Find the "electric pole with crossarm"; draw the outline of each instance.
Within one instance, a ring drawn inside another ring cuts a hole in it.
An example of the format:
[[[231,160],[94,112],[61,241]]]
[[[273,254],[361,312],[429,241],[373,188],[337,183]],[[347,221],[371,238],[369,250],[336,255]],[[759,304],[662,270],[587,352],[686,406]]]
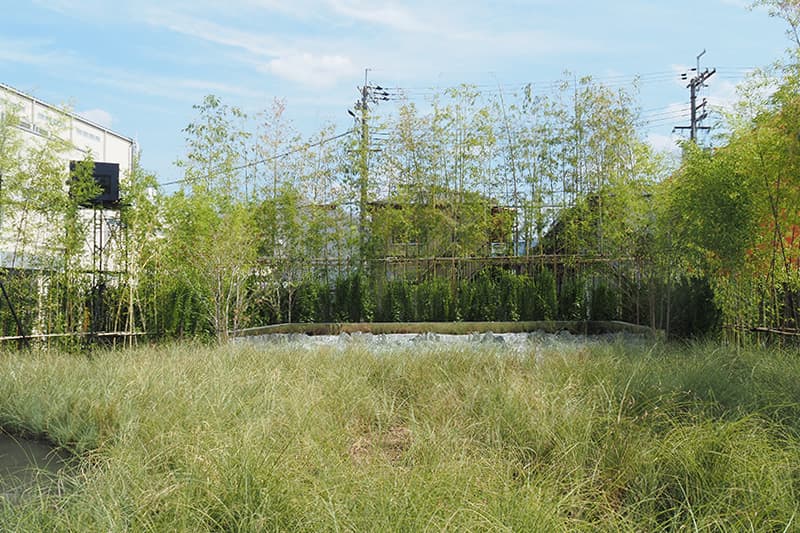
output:
[[[347,111],[353,117],[359,126],[358,130],[360,134],[358,153],[358,182],[359,196],[358,200],[359,216],[359,250],[362,262],[366,257],[368,242],[367,220],[368,206],[369,170],[370,141],[369,122],[369,105],[390,100],[391,95],[389,91],[378,85],[370,85],[368,78],[369,69],[365,69],[363,86],[359,88],[360,98],[355,104],[355,110],[360,113],[360,117],[350,110]]]
[[[690,130],[690,141],[697,143],[697,134],[698,130],[710,130],[710,126],[701,126],[700,123],[707,118],[708,114],[706,110],[707,102],[705,98],[699,105],[697,102],[697,95],[699,90],[705,86],[705,81],[715,73],[716,69],[709,70],[707,67],[701,74],[700,69],[700,59],[706,52],[704,49],[697,57],[697,68],[690,70],[696,73],[691,79],[686,87],[690,89],[690,125],[686,126],[675,126],[674,130]],[[681,76],[684,81],[688,78],[688,73],[685,73]]]

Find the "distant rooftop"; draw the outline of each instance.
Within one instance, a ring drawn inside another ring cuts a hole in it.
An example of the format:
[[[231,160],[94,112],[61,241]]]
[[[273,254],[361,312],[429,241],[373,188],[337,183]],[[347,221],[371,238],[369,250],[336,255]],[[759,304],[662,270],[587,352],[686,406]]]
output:
[[[13,93],[19,96],[32,101],[42,106],[59,113],[64,113],[70,117],[92,126],[109,134],[133,144],[135,140],[81,116],[77,113],[71,112],[57,106],[50,104],[24,92],[1,82],[0,83],[0,89]]]

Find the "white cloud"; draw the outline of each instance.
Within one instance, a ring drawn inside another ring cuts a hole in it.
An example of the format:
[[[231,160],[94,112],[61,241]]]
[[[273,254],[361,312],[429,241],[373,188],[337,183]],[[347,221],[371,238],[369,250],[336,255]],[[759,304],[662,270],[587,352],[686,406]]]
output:
[[[708,105],[719,110],[732,110],[738,100],[736,84],[728,80],[713,80],[713,77],[709,83],[709,88],[704,91],[707,92]]]
[[[671,154],[676,154],[680,152],[680,149],[677,143],[683,138],[675,135],[667,135],[655,133],[650,133],[647,137],[647,141],[653,148],[655,150],[659,152],[665,152]]]
[[[108,112],[102,109],[97,108],[78,112],[78,115],[90,121],[107,128],[112,128],[113,119],[112,115]]]
[[[316,56],[310,53],[297,53],[274,58],[260,68],[281,78],[303,84],[318,87],[330,87],[342,78],[352,77],[356,74],[357,70],[350,58],[342,55],[326,55]]]
[[[425,78],[445,71],[475,69],[477,65],[507,63],[523,56],[596,51],[604,45],[581,35],[565,35],[534,25],[495,27],[492,7],[458,4],[448,0],[433,2],[386,0],[230,0],[226,12],[209,0],[196,0],[190,11],[185,4],[154,5],[153,0],[146,0],[151,7],[142,9],[139,15],[150,25],[208,43],[208,53],[222,53],[235,62],[309,89],[329,88],[348,77],[352,81],[364,67],[397,74],[401,78]],[[259,20],[269,21],[255,29],[252,23]],[[219,56],[207,60],[219,62]]]

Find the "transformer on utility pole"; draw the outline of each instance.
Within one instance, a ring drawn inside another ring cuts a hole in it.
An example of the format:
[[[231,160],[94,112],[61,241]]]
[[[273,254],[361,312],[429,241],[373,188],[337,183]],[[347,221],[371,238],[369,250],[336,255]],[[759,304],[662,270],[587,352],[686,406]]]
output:
[[[690,90],[690,125],[686,126],[675,126],[673,130],[690,130],[690,141],[697,143],[697,130],[710,130],[710,126],[700,126],[700,123],[708,117],[708,113],[706,110],[707,101],[705,98],[698,106],[697,101],[697,94],[699,89],[705,86],[705,81],[715,73],[716,69],[709,70],[707,67],[701,74],[700,69],[700,58],[706,53],[706,49],[697,56],[697,67],[690,70],[696,73],[687,86]],[[680,76],[685,81],[688,77],[688,73],[685,73]]]

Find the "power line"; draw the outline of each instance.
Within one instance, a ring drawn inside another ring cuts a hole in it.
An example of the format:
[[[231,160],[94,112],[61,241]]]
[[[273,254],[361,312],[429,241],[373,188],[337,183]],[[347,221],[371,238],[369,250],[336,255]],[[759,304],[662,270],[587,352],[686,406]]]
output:
[[[483,98],[499,97],[502,93],[516,95],[528,91],[533,95],[545,96],[550,93],[563,89],[568,89],[579,87],[583,78],[610,90],[623,89],[628,86],[644,90],[649,86],[659,85],[674,79],[675,70],[655,71],[638,74],[621,74],[602,76],[591,76],[567,78],[557,80],[486,84],[465,84],[418,87],[392,87],[393,99],[399,99],[409,101],[421,100],[429,102],[437,97],[448,97],[448,92],[462,89],[474,91],[478,97]],[[715,70],[721,77],[734,81],[739,80],[757,70],[757,67],[734,66],[730,67],[719,67]]]
[[[430,96],[439,95],[447,91],[463,88],[472,89],[481,94],[498,94],[502,91],[524,90],[529,87],[533,89],[546,90],[552,90],[563,86],[570,87],[580,83],[581,77],[573,79],[549,80],[518,82],[499,84],[466,84],[438,86],[420,86],[398,87],[392,88],[404,96]],[[640,85],[647,85],[671,80],[676,72],[671,71],[657,71],[639,74],[623,74],[603,76],[584,76],[589,80],[601,83],[610,88],[620,87],[636,83]],[[756,67],[719,67],[719,71],[727,76],[740,77],[753,71]]]
[[[252,167],[286,157],[290,155],[304,151],[312,148],[317,147],[346,136],[353,133],[353,129],[336,135],[313,143],[309,143],[297,148],[292,149],[276,155],[264,158],[237,166],[225,170],[228,172],[233,172]],[[215,177],[219,171],[223,170],[222,164],[203,176],[198,176],[191,178],[183,178],[159,184],[162,186],[167,186],[184,183],[190,183],[199,179],[209,179]]]
[[[686,107],[674,108],[666,108],[662,107],[652,111],[648,112],[641,112],[641,117],[646,118],[653,118],[666,115],[672,115],[685,113],[689,111],[689,107],[687,105]]]
[[[522,82],[485,84],[461,84],[450,86],[433,86],[403,87],[398,89],[405,91],[419,91],[423,92],[449,90],[464,87],[478,89],[488,89],[494,92],[516,88],[524,88],[527,86],[550,86],[557,87],[564,84],[571,85],[583,78],[589,79],[593,81],[622,82],[639,79],[662,78],[667,78],[673,75],[673,71],[659,71],[640,74],[624,74],[601,76],[590,76],[578,77],[577,79],[569,78],[553,80],[534,80]]]

